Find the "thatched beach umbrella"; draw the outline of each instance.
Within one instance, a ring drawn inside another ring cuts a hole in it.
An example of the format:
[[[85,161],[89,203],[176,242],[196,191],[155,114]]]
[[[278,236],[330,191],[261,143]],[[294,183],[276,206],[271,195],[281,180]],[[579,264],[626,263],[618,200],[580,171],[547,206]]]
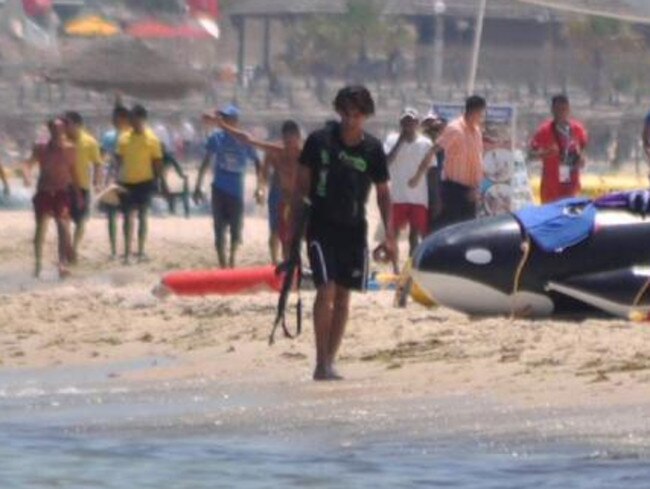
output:
[[[74,19],[68,23],[66,25],[64,30],[67,35],[85,37],[111,37],[120,33],[120,28],[116,24],[96,15],[91,15]]]
[[[131,96],[148,99],[169,99],[180,98],[195,90],[202,90],[207,82],[199,72],[151,48],[142,42],[129,38],[120,37],[90,42],[81,52],[64,53],[59,64],[45,70],[45,78],[56,83],[66,83],[100,92],[113,92],[118,91]]]

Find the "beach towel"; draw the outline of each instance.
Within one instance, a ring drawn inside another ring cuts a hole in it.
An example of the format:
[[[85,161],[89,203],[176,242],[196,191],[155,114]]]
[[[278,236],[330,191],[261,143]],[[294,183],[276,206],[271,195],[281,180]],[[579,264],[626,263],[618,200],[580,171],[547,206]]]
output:
[[[550,253],[559,253],[586,240],[593,232],[597,209],[591,200],[583,198],[570,198],[542,206],[528,206],[514,214],[526,233],[541,250]]]

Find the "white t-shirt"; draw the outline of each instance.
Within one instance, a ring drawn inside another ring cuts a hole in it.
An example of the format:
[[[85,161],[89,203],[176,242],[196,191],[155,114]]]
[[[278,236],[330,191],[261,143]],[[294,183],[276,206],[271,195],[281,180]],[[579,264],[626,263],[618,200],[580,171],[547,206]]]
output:
[[[391,182],[391,194],[393,203],[422,205],[428,207],[428,192],[427,179],[423,177],[416,188],[409,187],[408,182],[411,178],[415,176],[419,166],[433,145],[427,137],[419,134],[413,142],[408,142],[404,141],[401,145],[393,162],[389,167],[390,178]],[[389,135],[386,139],[384,145],[386,154],[390,153],[397,142],[399,138],[399,134],[395,133]],[[437,165],[437,159],[433,157],[432,166]]]

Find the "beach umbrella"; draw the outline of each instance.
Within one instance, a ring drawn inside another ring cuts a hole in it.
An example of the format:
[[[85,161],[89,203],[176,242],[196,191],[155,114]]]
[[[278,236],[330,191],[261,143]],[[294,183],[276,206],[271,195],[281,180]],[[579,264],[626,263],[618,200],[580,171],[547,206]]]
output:
[[[52,8],[52,0],[23,0],[22,2],[24,11],[28,16],[35,17],[39,17],[44,15],[48,13]]]
[[[214,20],[219,18],[219,0],[187,0],[187,5],[192,16],[199,17],[206,16]]]
[[[71,36],[90,37],[107,37],[117,35],[120,31],[119,27],[115,24],[96,15],[91,15],[74,19],[65,26],[65,33]]]
[[[132,37],[143,39],[198,39],[211,37],[206,30],[197,25],[187,23],[183,24],[169,24],[155,20],[143,20],[130,25],[125,32]]]

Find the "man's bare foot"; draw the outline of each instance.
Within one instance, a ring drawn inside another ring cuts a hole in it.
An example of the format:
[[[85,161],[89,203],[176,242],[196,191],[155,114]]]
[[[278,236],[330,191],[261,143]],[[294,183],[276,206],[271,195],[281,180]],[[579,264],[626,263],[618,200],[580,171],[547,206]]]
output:
[[[71,274],[70,270],[65,266],[63,265],[59,265],[58,270],[59,274],[59,278],[63,280],[64,279],[68,278]]]
[[[131,259],[130,255],[123,255],[122,258],[122,264],[125,265],[131,265]]]
[[[326,370],[330,381],[331,380],[344,380],[344,377],[340,375],[337,371],[334,366],[329,366]]]
[[[147,263],[151,261],[151,260],[148,255],[144,254],[146,253],[140,253],[142,254],[138,254],[137,259],[138,263]]]
[[[337,373],[333,367],[323,367],[317,366],[314,372],[313,377],[313,381],[338,381],[343,380],[343,377]]]
[[[317,366],[314,371],[313,378],[314,381],[325,381],[329,380],[328,375],[327,369],[323,366]]]

